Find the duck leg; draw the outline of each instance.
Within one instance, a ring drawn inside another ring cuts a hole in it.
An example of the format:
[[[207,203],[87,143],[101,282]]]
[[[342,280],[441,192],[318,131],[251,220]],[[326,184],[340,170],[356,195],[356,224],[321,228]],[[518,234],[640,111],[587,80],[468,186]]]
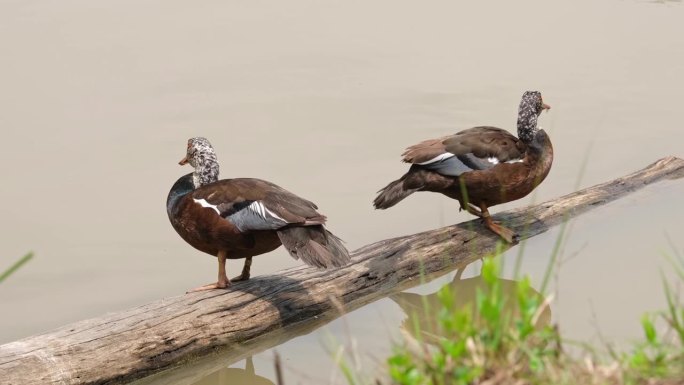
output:
[[[250,256],[245,259],[245,261],[242,272],[240,275],[235,277],[231,279],[231,282],[244,281],[248,280],[250,277],[250,270],[252,262],[252,257]]]
[[[226,252],[222,250],[218,252],[217,257],[219,265],[218,274],[218,281],[215,283],[202,286],[192,289],[185,293],[208,290],[217,289],[224,289],[230,286],[230,282],[227,277],[226,270]]]
[[[465,210],[469,213],[478,217],[482,218],[483,216],[482,212],[473,205],[470,203],[466,203],[462,201],[458,201],[460,202],[460,210]]]
[[[503,238],[507,242],[513,244],[518,243],[519,235],[507,228],[493,221],[491,217],[485,204],[481,203],[480,207],[482,214],[482,218],[485,224],[489,229]]]

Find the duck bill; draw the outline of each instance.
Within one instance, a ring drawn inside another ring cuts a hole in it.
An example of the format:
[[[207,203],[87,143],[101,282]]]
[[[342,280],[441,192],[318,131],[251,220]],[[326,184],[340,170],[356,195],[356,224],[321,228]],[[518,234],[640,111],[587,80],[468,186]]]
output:
[[[183,165],[187,164],[188,162],[187,156],[183,158],[177,163],[182,166]]]

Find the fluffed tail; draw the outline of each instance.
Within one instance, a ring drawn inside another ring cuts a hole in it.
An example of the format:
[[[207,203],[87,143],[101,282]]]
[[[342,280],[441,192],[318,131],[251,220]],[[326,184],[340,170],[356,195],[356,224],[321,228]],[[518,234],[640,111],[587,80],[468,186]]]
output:
[[[321,225],[314,225],[312,226],[296,226],[279,229],[277,233],[282,243],[293,258],[300,259],[308,265],[320,268],[324,268],[341,267],[347,265],[350,261],[350,256],[348,251],[342,243],[342,240],[335,236]]]
[[[392,182],[378,192],[378,196],[374,199],[373,204],[376,209],[386,209],[395,205],[419,189],[409,189],[405,188],[404,183],[405,176],[400,179]]]

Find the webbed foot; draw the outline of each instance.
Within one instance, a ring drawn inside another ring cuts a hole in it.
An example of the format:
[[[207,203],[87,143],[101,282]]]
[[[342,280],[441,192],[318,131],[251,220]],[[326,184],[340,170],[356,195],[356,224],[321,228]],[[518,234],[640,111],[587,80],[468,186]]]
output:
[[[215,283],[209,284],[192,289],[188,290],[186,294],[193,292],[194,292],[217,289],[225,289],[229,288],[231,284],[229,280],[227,280],[224,282],[219,281]]]

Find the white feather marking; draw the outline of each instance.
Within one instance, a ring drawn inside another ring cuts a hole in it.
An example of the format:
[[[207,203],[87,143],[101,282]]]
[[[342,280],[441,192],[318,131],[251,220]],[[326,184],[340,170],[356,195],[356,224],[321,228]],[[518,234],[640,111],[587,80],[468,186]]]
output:
[[[274,218],[282,221],[287,223],[288,222],[276,214],[272,211],[267,208],[264,209],[268,212],[269,216],[270,215]]]
[[[445,152],[425,162],[415,163],[419,165],[424,165],[441,161],[449,158],[455,156],[455,154],[447,152]]]
[[[267,219],[267,215],[273,218],[287,223],[287,221],[276,214],[265,206],[261,201],[255,201],[249,205],[248,208],[255,213],[265,219]]]
[[[494,157],[490,157],[486,159],[488,160],[486,161],[488,161],[493,164],[495,164],[495,165],[499,163],[499,162],[498,158]]]
[[[209,203],[204,199],[192,199],[197,203],[201,205],[201,206],[207,208],[205,207],[211,208],[216,211],[216,213],[220,215],[220,211],[217,207],[216,205],[213,205]]]
[[[251,211],[260,216],[263,218],[264,218],[264,216],[261,211],[261,206],[260,202],[256,201],[253,201],[248,207]]]
[[[523,162],[523,159],[511,159],[513,160],[509,160],[504,163],[516,163]]]

